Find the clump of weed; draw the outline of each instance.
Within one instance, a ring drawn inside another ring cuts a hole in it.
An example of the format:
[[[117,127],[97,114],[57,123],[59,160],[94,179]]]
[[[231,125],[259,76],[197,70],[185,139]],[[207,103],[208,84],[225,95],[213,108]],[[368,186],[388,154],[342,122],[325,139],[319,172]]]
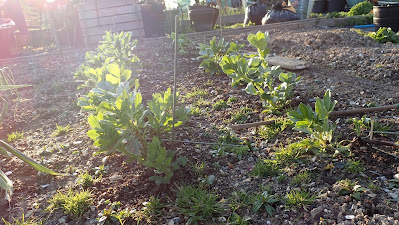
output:
[[[245,107],[241,107],[239,111],[235,112],[231,115],[231,121],[241,124],[245,123],[247,121],[248,117],[248,116],[253,110],[251,108]]]
[[[63,126],[56,124],[56,129],[53,133],[52,135],[55,136],[60,136],[65,134],[72,130],[72,127],[71,129],[70,125]]]
[[[24,134],[23,132],[19,132],[15,131],[17,132],[12,132],[12,133],[7,135],[7,138],[8,142],[13,142],[19,140],[23,138]]]
[[[13,223],[11,223],[7,221],[3,218],[2,219],[3,223],[6,225],[42,225],[43,223],[43,221],[35,221],[30,219],[26,220],[25,221],[25,216],[23,213],[22,216],[20,219],[15,219],[14,217],[12,222]]]
[[[95,183],[96,179],[94,179],[92,175],[91,175],[87,172],[83,173],[81,173],[78,178],[78,184],[82,185],[83,189],[86,189],[90,187]]]
[[[259,159],[255,164],[251,172],[252,175],[261,177],[265,177],[275,175],[279,173],[280,172],[280,168],[277,160],[267,159]]]
[[[310,175],[308,171],[303,171],[299,173],[293,177],[292,182],[293,185],[300,185],[308,183],[312,180],[311,179]]]
[[[230,96],[228,99],[227,103],[229,104],[237,102],[237,98],[234,96]]]
[[[348,173],[352,173],[356,174],[362,172],[364,172],[365,168],[364,169],[363,163],[357,160],[354,160],[350,159],[346,162],[345,169]]]
[[[148,202],[144,202],[143,204],[143,208],[138,212],[134,215],[135,219],[137,222],[137,224],[140,224],[140,220],[141,221],[144,219],[149,225],[152,221],[153,222],[162,215],[162,208],[164,208],[164,205],[161,203],[159,198],[152,196],[151,196]]]
[[[227,107],[227,103],[223,100],[218,100],[217,102],[212,105],[212,107],[216,110],[220,110],[226,107]]]
[[[291,207],[300,207],[300,206],[304,207],[307,205],[313,204],[313,203],[315,200],[316,196],[304,191],[300,190],[301,191],[295,190],[293,190],[286,194],[286,195],[284,199],[287,205]]]
[[[91,192],[87,191],[82,191],[75,193],[74,193],[71,188],[67,193],[63,193],[59,191],[49,200],[50,205],[47,208],[47,210],[53,210],[59,208],[63,210],[65,214],[66,214],[74,219],[80,219],[83,214],[87,212],[89,208],[93,201],[92,198]]]
[[[180,213],[184,215],[189,217],[188,224],[196,224],[200,221],[211,221],[212,218],[219,215],[223,211],[223,207],[222,202],[218,201],[218,197],[215,193],[208,192],[200,188],[195,187],[188,185],[184,185],[177,188],[176,204]]]
[[[258,129],[258,133],[261,138],[268,139],[272,139],[278,134],[284,131],[285,129],[293,124],[291,120],[290,120],[286,118],[280,117],[275,119],[275,123],[272,124],[267,126],[260,126]]]
[[[208,91],[204,89],[197,87],[193,88],[190,93],[189,91],[185,96],[185,98],[189,98],[189,99],[191,98],[202,97],[208,94]]]

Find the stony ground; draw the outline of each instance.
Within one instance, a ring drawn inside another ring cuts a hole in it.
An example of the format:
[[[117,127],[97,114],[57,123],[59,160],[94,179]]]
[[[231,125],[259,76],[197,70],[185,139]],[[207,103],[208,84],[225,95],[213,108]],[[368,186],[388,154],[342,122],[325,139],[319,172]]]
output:
[[[389,180],[399,173],[399,151],[393,147],[381,146],[367,147],[354,142],[352,146],[352,159],[361,161],[365,168],[363,172],[355,174],[350,173],[343,168],[348,159],[344,157],[323,157],[310,154],[285,170],[285,180],[278,176],[264,177],[255,177],[249,174],[257,159],[271,156],[276,148],[306,136],[289,128],[272,139],[267,139],[259,135],[260,127],[236,131],[237,136],[251,142],[254,149],[241,158],[233,155],[215,155],[212,145],[180,143],[173,147],[177,154],[187,156],[190,164],[178,171],[169,185],[158,186],[147,180],[154,172],[134,163],[126,163],[122,156],[91,156],[96,150],[86,133],[89,129],[87,114],[80,111],[76,104],[79,93],[72,74],[84,59],[84,53],[66,53],[63,59],[58,54],[0,63],[0,67],[8,67],[13,71],[16,83],[33,85],[20,91],[21,96],[17,111],[3,122],[0,137],[5,140],[8,134],[15,131],[24,132],[24,138],[11,143],[18,149],[54,170],[70,174],[69,176],[53,177],[39,174],[17,159],[0,158],[1,169],[14,181],[14,195],[10,204],[5,200],[0,200],[0,216],[7,220],[20,217],[23,212],[26,217],[44,220],[46,224],[95,224],[98,215],[105,207],[105,200],[120,201],[123,207],[132,211],[141,209],[150,196],[158,196],[165,205],[159,217],[153,219],[153,224],[185,224],[188,219],[175,208],[176,186],[183,182],[195,184],[201,183],[203,176],[214,177],[215,181],[209,188],[217,193],[220,200],[225,203],[225,210],[212,221],[204,221],[203,224],[225,224],[232,213],[231,204],[236,193],[260,193],[264,188],[280,196],[291,190],[305,189],[317,197],[314,203],[304,207],[290,208],[279,202],[272,218],[268,217],[265,211],[254,213],[249,206],[242,206],[236,212],[242,216],[249,216],[251,224],[399,224],[398,188],[389,185]],[[362,107],[387,105],[399,102],[399,46],[394,44],[379,44],[347,28],[321,28],[301,30],[271,30],[271,54],[311,61],[310,69],[295,72],[303,78],[297,88],[291,106],[295,107],[301,102],[313,104],[315,97],[323,95],[326,89],[330,89],[337,104],[336,111]],[[199,68],[198,51],[193,48],[179,60],[178,88],[182,97],[197,87],[206,90],[202,104],[198,104],[198,98],[185,98],[185,103],[193,108],[198,106],[201,112],[177,130],[178,139],[193,142],[215,142],[220,135],[220,131],[235,123],[233,117],[244,106],[252,110],[244,119],[244,123],[272,119],[271,115],[262,114],[263,108],[258,98],[247,94],[240,88],[232,88],[226,75],[207,75]],[[135,51],[143,65],[140,84],[144,99],[149,99],[152,93],[165,90],[173,85],[173,53],[167,40],[154,40],[139,43]],[[59,211],[49,212],[44,210],[48,205],[48,201],[58,190],[81,189],[77,182],[77,175],[84,170],[94,174],[94,168],[102,165],[109,166],[108,173],[91,188],[94,198],[93,205],[81,220],[72,220]],[[337,192],[337,182],[347,178],[366,188],[373,184],[379,188],[367,190],[359,201]],[[398,110],[366,114],[380,123],[391,127],[391,131],[399,131]],[[341,118],[336,134],[338,141],[345,140],[351,141],[355,136],[346,118]],[[292,182],[295,175],[306,170],[312,174],[309,182],[299,185]],[[218,111],[212,108],[212,104],[221,99],[227,101],[233,95],[238,102],[228,104],[227,108]],[[225,36],[225,40],[246,43],[245,50],[253,51],[246,41],[247,34]],[[71,131],[61,136],[52,135],[57,125],[71,125]],[[195,173],[192,166],[203,161],[207,165],[202,174]],[[398,141],[398,135],[375,136],[375,140]],[[195,43],[209,43],[209,38],[194,38]],[[132,218],[125,224],[136,224]]]

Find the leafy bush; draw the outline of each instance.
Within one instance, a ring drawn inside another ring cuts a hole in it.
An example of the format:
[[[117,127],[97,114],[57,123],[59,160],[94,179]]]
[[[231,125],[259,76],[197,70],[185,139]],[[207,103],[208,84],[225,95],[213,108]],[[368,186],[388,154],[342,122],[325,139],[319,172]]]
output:
[[[206,73],[213,74],[220,74],[224,71],[220,68],[219,63],[223,56],[230,55],[234,55],[245,45],[238,45],[233,42],[229,43],[224,41],[224,37],[217,41],[215,36],[214,38],[210,41],[210,45],[203,44],[199,44],[200,52],[199,51],[200,57],[198,58],[203,60],[202,61],[199,68],[204,68]]]
[[[336,104],[336,101],[331,101],[331,95],[330,90],[327,90],[325,94],[323,99],[316,98],[315,110],[314,112],[310,105],[305,105],[301,102],[299,106],[296,111],[290,111],[288,114],[290,119],[296,124],[294,129],[310,134],[312,138],[318,140],[324,147],[332,140],[335,129],[339,120],[337,120],[333,123],[330,123],[329,119],[329,115],[333,110]]]
[[[380,27],[378,31],[369,33],[368,36],[375,40],[376,42],[383,43],[391,42],[394,43],[399,43],[399,32],[397,33],[393,32],[391,28],[381,27]]]
[[[359,15],[367,14],[371,12],[373,8],[373,4],[372,3],[368,1],[363,1],[365,2],[361,2],[352,7],[348,13],[348,16],[352,16]]]

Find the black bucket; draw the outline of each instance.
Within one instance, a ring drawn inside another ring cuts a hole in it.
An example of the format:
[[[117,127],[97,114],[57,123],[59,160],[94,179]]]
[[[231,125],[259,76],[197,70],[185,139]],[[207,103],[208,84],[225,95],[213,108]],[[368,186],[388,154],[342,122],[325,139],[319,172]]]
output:
[[[327,2],[327,6],[328,12],[339,12],[344,11],[345,6],[346,4],[346,0],[328,0]]]
[[[146,38],[147,37],[155,37],[162,36],[165,34],[163,24],[163,18],[164,20],[162,7],[159,5],[154,4],[152,5],[141,5],[141,11],[143,19],[144,30]]]
[[[399,30],[399,5],[395,4],[396,5],[377,6],[373,6],[373,14],[374,12],[373,18],[373,22],[375,26],[376,30],[377,30],[381,27],[390,27],[394,32],[398,32]]]
[[[327,10],[327,0],[315,0],[314,3],[312,11],[314,13],[325,13]]]
[[[219,13],[219,9],[211,7],[197,7],[191,6],[193,7],[189,7],[189,17],[195,31],[197,32],[208,31],[212,30],[214,26],[216,23]]]

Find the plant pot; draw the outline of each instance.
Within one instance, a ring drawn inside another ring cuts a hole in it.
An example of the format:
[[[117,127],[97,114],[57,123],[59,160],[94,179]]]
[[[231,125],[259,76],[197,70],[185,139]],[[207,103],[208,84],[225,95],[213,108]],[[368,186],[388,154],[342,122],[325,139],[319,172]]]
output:
[[[205,6],[193,6],[189,7],[189,17],[195,31],[198,32],[207,31],[212,30],[214,26],[216,23],[219,13],[219,9]]]
[[[325,13],[327,10],[327,0],[315,0],[314,3],[312,11],[314,13]]]
[[[399,30],[399,5],[389,5],[385,6],[373,6],[373,22],[375,26],[376,31],[377,30],[381,27],[390,27],[394,32],[398,32]]]
[[[328,0],[327,2],[327,6],[328,12],[339,12],[344,11],[345,6],[346,4],[346,0]]]
[[[141,5],[141,10],[143,21],[145,36],[148,37],[155,37],[162,36],[164,35],[163,18],[163,10],[161,5],[155,4],[147,5],[149,4],[143,4],[145,5]]]

